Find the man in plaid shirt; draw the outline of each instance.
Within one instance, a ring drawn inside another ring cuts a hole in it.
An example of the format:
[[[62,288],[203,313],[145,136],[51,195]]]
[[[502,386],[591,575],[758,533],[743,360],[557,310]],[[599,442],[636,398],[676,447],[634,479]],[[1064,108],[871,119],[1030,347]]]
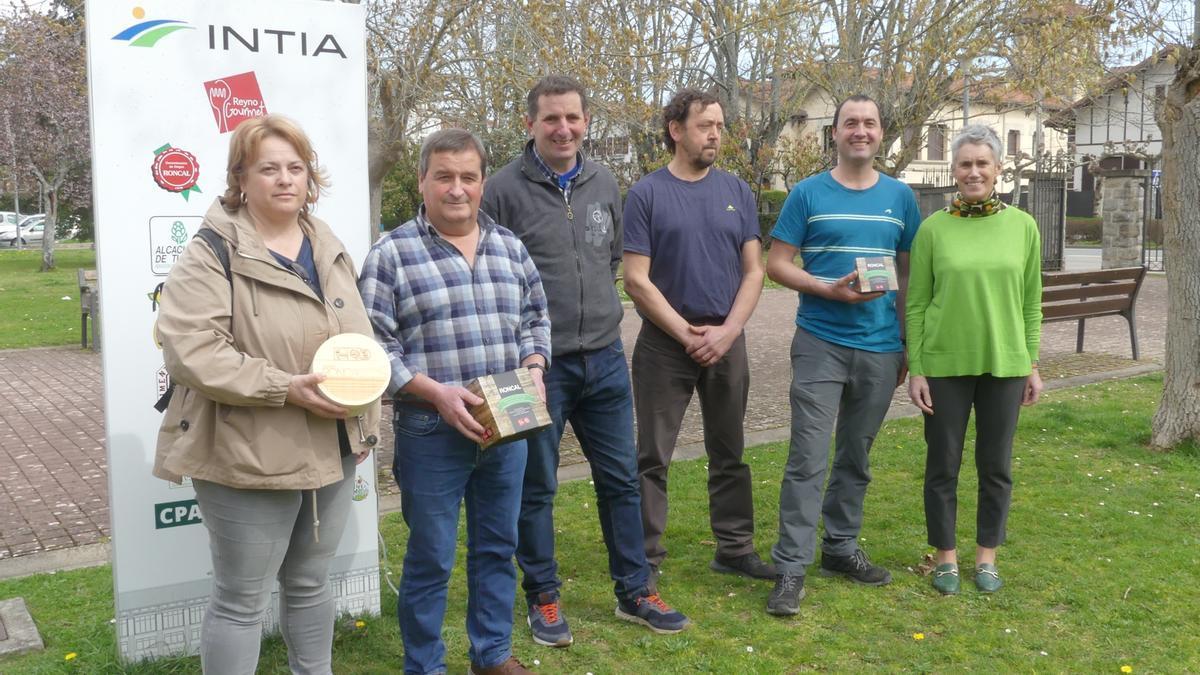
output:
[[[462,386],[479,376],[528,367],[544,401],[543,375],[550,358],[550,327],[546,299],[537,269],[520,239],[479,210],[486,170],[486,152],[478,138],[464,130],[448,129],[432,134],[422,145],[418,174],[423,205],[417,216],[381,238],[368,253],[358,284],[378,339],[388,353],[392,372],[389,392],[394,398],[395,458],[392,471],[402,493],[403,516],[410,530],[401,580],[398,617],[405,650],[404,672],[446,672],[445,646],[441,638],[449,578],[454,565],[459,507],[465,497],[468,529],[468,631],[472,673],[529,673],[510,653],[516,578],[513,562],[527,448],[524,440],[479,449],[483,428],[470,415],[467,408],[482,401]]]

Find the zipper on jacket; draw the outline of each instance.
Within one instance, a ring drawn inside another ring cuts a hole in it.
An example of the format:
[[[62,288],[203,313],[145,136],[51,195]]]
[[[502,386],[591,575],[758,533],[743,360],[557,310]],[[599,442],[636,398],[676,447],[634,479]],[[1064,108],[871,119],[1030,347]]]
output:
[[[583,343],[584,311],[585,303],[583,273],[578,243],[578,234],[574,226],[574,214],[568,198],[566,192],[559,188],[566,208],[566,213],[572,237],[574,259],[576,263],[578,277],[580,281],[579,291],[579,322],[577,330],[577,339],[579,347],[579,351],[583,351],[584,341]]]

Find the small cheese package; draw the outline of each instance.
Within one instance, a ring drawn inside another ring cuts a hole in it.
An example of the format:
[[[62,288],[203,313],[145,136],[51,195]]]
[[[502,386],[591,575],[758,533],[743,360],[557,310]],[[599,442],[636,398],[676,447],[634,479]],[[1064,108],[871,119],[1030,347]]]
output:
[[[539,396],[531,374],[527,368],[522,367],[512,371],[477,378],[467,385],[467,389],[484,401],[480,404],[468,409],[473,417],[484,429],[484,442],[479,446],[485,449],[497,444],[526,438],[550,426],[551,418],[545,405]]]
[[[868,293],[894,291],[900,290],[893,257],[857,257],[856,262],[856,269],[858,273],[857,290],[861,293]]]

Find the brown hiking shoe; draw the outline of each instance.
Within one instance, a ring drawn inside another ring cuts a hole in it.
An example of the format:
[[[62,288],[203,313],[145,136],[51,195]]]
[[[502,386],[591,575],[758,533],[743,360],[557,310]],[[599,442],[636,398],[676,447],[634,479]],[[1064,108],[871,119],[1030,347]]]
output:
[[[518,660],[510,655],[509,659],[497,665],[490,667],[482,667],[472,663],[470,670],[473,675],[533,675],[533,671],[529,670]]]

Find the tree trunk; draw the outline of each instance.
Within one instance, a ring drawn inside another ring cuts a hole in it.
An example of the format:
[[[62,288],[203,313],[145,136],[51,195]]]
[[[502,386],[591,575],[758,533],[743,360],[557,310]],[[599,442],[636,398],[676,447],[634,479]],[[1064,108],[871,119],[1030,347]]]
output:
[[[1170,84],[1159,114],[1159,124],[1163,133],[1163,148],[1164,256],[1168,288],[1167,331],[1163,398],[1153,419],[1151,444],[1160,448],[1170,448],[1187,439],[1200,440],[1200,210],[1196,209],[1200,201],[1200,45],[1181,56],[1174,81]]]
[[[43,238],[41,248],[42,252],[41,273],[55,269],[54,249],[55,239],[55,231],[57,220],[59,202],[56,189],[52,187],[43,187],[42,196],[47,207],[43,230]]]

